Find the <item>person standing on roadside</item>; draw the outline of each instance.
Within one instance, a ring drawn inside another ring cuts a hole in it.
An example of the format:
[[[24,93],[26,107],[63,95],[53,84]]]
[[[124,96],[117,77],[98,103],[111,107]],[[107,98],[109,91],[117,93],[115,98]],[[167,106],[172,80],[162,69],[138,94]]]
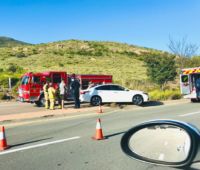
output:
[[[48,93],[50,101],[50,110],[54,110],[55,109],[54,105],[56,97],[55,98],[56,94],[56,90],[53,88],[53,84],[51,83],[50,82],[50,86],[48,90]]]
[[[58,102],[58,108],[61,109],[62,108],[61,104],[62,106],[61,101],[61,96],[60,91],[59,82],[56,90],[56,95]]]
[[[64,104],[66,93],[66,89],[68,89],[66,86],[65,82],[64,84],[65,79],[63,77],[61,80],[60,87],[59,85],[60,89],[60,93],[62,101],[62,109],[64,109]]]
[[[48,80],[44,86],[43,85],[44,96],[46,100],[45,104],[45,108],[48,109],[49,109],[49,97],[48,92],[49,84]]]
[[[196,100],[199,100],[199,96],[200,86],[200,76],[196,81],[195,85],[196,91]]]
[[[75,103],[75,108],[74,106],[75,109],[80,108],[79,93],[80,83],[77,81],[75,81],[75,74],[73,74],[72,81],[71,86],[70,84],[70,89],[73,90],[73,96]]]

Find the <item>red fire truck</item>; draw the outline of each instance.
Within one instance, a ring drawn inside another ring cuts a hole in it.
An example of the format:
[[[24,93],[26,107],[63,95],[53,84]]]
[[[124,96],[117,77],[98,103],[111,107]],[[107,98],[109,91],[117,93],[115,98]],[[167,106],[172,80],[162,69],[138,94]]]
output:
[[[18,88],[18,96],[17,100],[24,102],[35,102],[36,105],[39,106],[45,105],[45,101],[46,101],[44,96],[43,87],[47,80],[48,81],[52,83],[53,83],[53,86],[56,90],[61,81],[61,77],[65,79],[65,83],[68,87],[68,90],[66,90],[66,100],[73,100],[73,96],[72,92],[69,87],[70,87],[71,82],[72,74],[67,74],[67,72],[59,71],[47,71],[49,72],[38,73],[28,72],[22,75],[20,84]],[[81,86],[81,90],[87,89],[90,81],[91,82],[92,82],[94,86],[101,84],[104,82],[107,83],[112,83],[112,75],[84,75],[78,74],[80,75],[75,75],[75,80],[80,82]]]

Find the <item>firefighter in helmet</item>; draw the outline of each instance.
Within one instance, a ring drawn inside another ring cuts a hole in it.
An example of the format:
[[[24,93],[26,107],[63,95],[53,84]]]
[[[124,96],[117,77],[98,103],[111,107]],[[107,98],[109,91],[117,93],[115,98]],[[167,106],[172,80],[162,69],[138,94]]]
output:
[[[54,104],[56,97],[56,91],[53,87],[53,85],[54,84],[50,83],[50,86],[48,90],[49,97],[50,103],[50,110],[54,110],[55,109]]]
[[[46,100],[45,104],[45,108],[48,109],[49,109],[49,95],[48,94],[49,82],[47,81],[45,85],[43,87],[44,95]]]
[[[59,82],[56,90],[56,96],[58,100],[58,108],[61,109],[62,108],[61,103],[61,96],[60,91]]]

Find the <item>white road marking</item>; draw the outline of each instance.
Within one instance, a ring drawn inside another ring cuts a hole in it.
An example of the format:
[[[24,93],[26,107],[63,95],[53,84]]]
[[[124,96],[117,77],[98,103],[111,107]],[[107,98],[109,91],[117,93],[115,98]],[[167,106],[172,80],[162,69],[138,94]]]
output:
[[[0,155],[2,155],[10,153],[19,151],[29,149],[38,147],[48,145],[62,142],[66,141],[80,138],[78,135],[77,137],[67,138],[69,139],[64,139],[56,141],[45,143],[32,146],[30,146],[26,147],[13,150],[2,152],[0,152]]]
[[[200,113],[200,112],[194,112],[192,113],[185,114],[183,115],[179,115],[180,117],[187,116],[195,114]]]
[[[166,145],[169,143],[166,141],[165,144]]]
[[[159,160],[163,160],[164,156],[164,154],[160,154],[159,159]]]

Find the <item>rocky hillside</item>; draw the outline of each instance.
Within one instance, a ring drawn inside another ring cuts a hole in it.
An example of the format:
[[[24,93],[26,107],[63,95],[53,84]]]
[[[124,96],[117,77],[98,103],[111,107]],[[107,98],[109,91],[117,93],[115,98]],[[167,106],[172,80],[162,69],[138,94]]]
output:
[[[57,70],[66,71],[69,73],[86,74],[109,74],[113,75],[114,82],[134,88],[136,86],[142,86],[146,87],[145,83],[147,83],[148,79],[146,75],[146,67],[144,61],[144,57],[153,54],[151,53],[163,54],[164,52],[158,50],[115,42],[101,41],[68,40],[67,41],[63,41],[47,43],[43,44],[31,45],[18,45],[12,48],[8,47],[0,47],[0,70],[2,70],[1,76],[5,72],[12,66],[20,67],[28,71],[39,72],[50,71],[59,71]],[[7,78],[8,77],[10,73],[6,73]]]

